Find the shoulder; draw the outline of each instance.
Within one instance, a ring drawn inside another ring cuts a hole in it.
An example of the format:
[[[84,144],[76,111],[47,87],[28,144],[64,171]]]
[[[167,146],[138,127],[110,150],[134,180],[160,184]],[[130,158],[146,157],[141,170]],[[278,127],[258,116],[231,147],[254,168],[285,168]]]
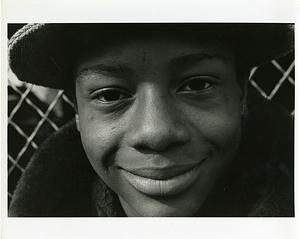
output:
[[[294,128],[293,119],[289,113],[280,106],[273,102],[266,100],[259,96],[251,93],[249,96],[249,114],[247,128],[242,146],[244,161],[246,168],[244,169],[248,177],[247,179],[253,187],[252,191],[256,192],[257,198],[253,202],[249,215],[252,216],[294,216],[294,210]]]
[[[70,122],[46,140],[39,148],[32,158],[21,178],[16,189],[10,206],[9,213],[10,216],[65,216],[86,215],[88,210],[86,201],[89,199],[91,181],[94,174],[89,164],[82,147],[79,134],[76,129],[74,122]]]

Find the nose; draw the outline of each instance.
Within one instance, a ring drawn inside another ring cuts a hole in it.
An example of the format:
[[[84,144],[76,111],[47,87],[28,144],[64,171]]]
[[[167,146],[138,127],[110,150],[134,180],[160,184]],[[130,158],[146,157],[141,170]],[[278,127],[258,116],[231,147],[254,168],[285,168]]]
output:
[[[139,98],[132,122],[131,123],[130,132],[128,137],[128,141],[131,146],[132,147],[139,151],[146,152],[160,152],[165,151],[171,148],[182,146],[190,140],[190,135],[187,127],[177,109],[176,104],[167,93],[161,92],[153,87],[149,88]]]

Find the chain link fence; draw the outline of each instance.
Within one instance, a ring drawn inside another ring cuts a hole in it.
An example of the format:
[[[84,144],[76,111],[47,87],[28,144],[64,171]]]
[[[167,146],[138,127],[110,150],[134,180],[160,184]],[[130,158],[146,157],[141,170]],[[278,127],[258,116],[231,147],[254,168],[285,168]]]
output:
[[[10,203],[14,190],[32,155],[39,146],[49,135],[58,130],[61,126],[74,117],[73,105],[69,97],[61,90],[54,90],[20,82],[11,71],[9,71],[8,88],[8,202]],[[284,106],[294,117],[294,71],[295,65],[293,53],[282,58],[274,60],[263,66],[253,68],[250,75],[249,86],[257,90],[263,97],[276,102]]]

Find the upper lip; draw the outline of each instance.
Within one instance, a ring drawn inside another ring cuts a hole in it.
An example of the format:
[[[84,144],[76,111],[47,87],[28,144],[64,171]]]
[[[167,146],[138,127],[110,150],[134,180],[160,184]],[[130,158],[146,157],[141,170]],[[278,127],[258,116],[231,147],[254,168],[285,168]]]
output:
[[[202,160],[201,162],[194,164],[183,165],[179,165],[167,167],[160,168],[156,167],[136,168],[129,168],[131,169],[119,167],[120,168],[138,176],[149,178],[157,180],[166,180],[170,178],[174,177],[189,171],[197,166],[202,162],[205,160]]]

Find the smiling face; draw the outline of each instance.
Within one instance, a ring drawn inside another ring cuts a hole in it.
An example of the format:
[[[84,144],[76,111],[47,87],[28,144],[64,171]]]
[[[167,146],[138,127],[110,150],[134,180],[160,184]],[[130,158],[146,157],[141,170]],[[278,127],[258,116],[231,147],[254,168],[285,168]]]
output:
[[[127,216],[192,216],[198,211],[217,180],[234,158],[240,141],[241,127],[241,92],[236,76],[235,61],[232,51],[226,47],[203,44],[163,37],[128,40],[121,43],[115,43],[103,50],[95,49],[81,58],[76,68],[76,89],[77,109],[79,117],[78,126],[85,151],[92,166],[98,175],[118,195]]]

